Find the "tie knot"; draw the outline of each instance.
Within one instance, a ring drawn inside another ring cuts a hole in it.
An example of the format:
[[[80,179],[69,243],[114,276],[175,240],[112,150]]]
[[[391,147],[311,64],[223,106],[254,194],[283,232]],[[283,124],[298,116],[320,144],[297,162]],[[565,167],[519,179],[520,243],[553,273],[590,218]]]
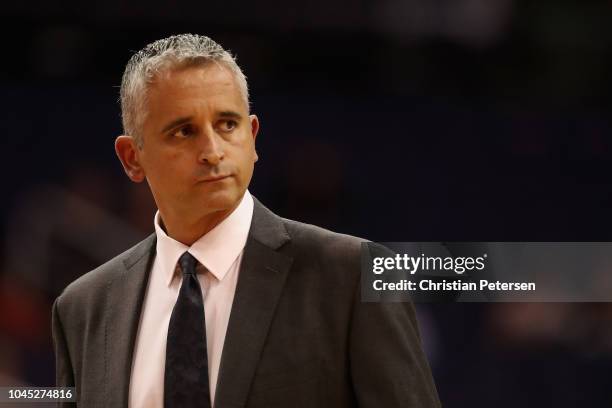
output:
[[[196,266],[198,262],[189,252],[184,252],[179,259],[179,263],[181,270],[183,274],[189,274],[196,275]]]

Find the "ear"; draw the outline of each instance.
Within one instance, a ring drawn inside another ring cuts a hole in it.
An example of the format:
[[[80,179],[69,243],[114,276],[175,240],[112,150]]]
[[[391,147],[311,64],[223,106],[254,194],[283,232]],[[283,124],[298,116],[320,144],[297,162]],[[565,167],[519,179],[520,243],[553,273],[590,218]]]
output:
[[[251,125],[251,133],[253,138],[253,142],[255,142],[260,127],[259,120],[257,116],[253,114],[254,115],[249,115],[249,117]],[[258,156],[256,150],[255,151],[255,163],[258,159]]]
[[[143,168],[139,161],[139,150],[133,137],[124,135],[120,135],[115,142],[115,150],[118,157],[121,162],[128,177],[134,182],[141,183],[145,178],[145,173]]]

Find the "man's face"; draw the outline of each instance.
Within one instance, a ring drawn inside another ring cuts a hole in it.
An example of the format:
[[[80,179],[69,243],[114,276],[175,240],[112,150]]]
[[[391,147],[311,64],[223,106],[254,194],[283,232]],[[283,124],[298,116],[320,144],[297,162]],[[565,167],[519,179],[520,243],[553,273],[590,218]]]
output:
[[[162,73],[148,89],[144,122],[142,127],[143,145],[136,151],[137,159],[142,168],[161,213],[183,218],[184,222],[197,222],[198,219],[214,212],[233,210],[249,185],[257,157],[254,144],[258,128],[257,117],[248,115],[248,110],[232,72],[223,66],[214,63],[203,66],[193,66]]]

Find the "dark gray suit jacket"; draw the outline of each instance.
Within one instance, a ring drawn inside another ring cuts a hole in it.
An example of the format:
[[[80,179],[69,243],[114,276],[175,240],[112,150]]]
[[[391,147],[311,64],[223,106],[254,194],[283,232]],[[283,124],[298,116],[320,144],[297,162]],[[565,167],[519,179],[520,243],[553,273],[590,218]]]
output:
[[[361,240],[278,217],[255,200],[253,220],[246,245],[222,355],[215,401],[215,408],[254,407],[436,407],[440,405],[427,361],[422,352],[413,305],[409,303],[361,303],[360,298],[360,256]],[[139,244],[75,281],[64,290],[53,305],[53,331],[58,386],[75,386],[79,407],[127,407],[132,358],[142,304],[156,246],[155,233]]]

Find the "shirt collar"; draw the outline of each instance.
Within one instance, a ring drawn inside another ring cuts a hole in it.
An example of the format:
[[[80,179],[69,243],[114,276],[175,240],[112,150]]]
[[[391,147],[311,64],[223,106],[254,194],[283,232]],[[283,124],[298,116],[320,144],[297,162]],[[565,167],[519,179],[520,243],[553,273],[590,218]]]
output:
[[[179,258],[186,251],[193,255],[217,280],[222,280],[234,262],[243,250],[247,240],[252,218],[254,205],[252,197],[247,189],[240,203],[232,213],[210,231],[193,243],[190,247],[169,237],[160,225],[160,215],[158,210],[154,218],[155,233],[157,237],[156,252],[157,259],[166,277],[166,285],[170,285],[175,274],[176,266]]]

